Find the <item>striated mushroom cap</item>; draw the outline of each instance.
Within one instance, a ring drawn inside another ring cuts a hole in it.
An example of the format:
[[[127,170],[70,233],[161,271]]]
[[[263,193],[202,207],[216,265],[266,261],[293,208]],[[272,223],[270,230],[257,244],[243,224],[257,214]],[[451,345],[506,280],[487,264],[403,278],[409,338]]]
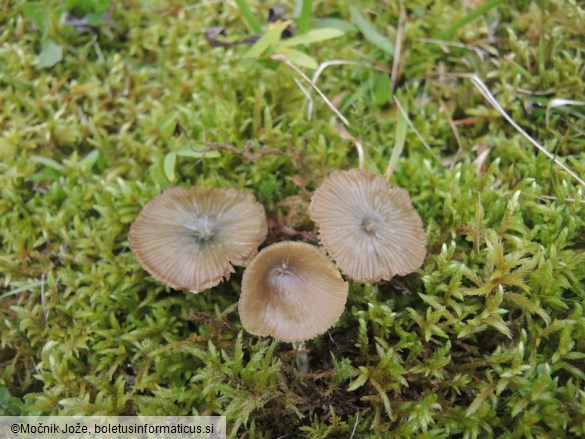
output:
[[[307,340],[324,332],[334,324],[342,314],[348,294],[348,284],[344,282],[339,271],[332,262],[315,247],[306,243],[292,242],[281,242],[266,247],[251,261],[244,273],[242,281],[242,290],[239,302],[239,311],[242,324],[247,331],[253,334],[265,336],[269,335],[277,339],[289,342]]]
[[[327,177],[313,195],[310,207],[311,218],[319,227],[319,237],[326,248],[341,270],[354,279],[363,282],[377,281],[381,279],[389,280],[395,275],[405,275],[419,268],[422,264],[426,254],[426,239],[421,218],[413,207],[406,191],[400,188],[391,188],[388,182],[380,176],[362,169],[354,169],[349,171],[337,171]]]
[[[131,226],[128,238],[130,246],[143,268],[159,281],[173,288],[198,292],[215,286],[234,271],[232,264],[242,266],[257,253],[257,248],[265,239],[267,232],[266,216],[263,206],[256,201],[252,195],[231,189],[206,188],[200,187],[184,188],[178,187],[169,189],[147,203]]]

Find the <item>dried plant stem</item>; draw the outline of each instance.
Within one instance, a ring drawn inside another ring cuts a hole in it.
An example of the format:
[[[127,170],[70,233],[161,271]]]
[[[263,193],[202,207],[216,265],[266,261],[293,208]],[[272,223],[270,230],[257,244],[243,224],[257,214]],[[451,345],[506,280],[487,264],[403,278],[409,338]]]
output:
[[[401,49],[403,37],[405,19],[406,19],[404,6],[403,1],[400,1],[400,14],[398,26],[396,34],[395,54],[392,67],[390,81],[391,79],[391,89],[394,90],[398,81],[398,71],[400,66],[401,54]]]
[[[313,101],[311,96],[308,90],[304,87],[302,83],[298,78],[294,78],[294,80],[297,85],[301,91],[305,96],[305,97],[309,103],[309,115],[308,119],[310,120],[310,112],[312,111]]]
[[[458,149],[453,158],[451,162],[450,168],[452,169],[459,160],[463,154],[463,150],[460,137],[457,128],[454,123],[452,119],[444,102],[440,98],[438,101],[444,113],[447,118],[448,123],[453,133],[455,138],[458,145]]]
[[[399,100],[396,96],[394,96],[394,100],[398,108],[402,115],[405,119],[409,126],[411,128],[428,151],[432,151],[430,146],[425,140],[421,134],[414,125],[413,123],[408,116],[408,115],[404,110]]]
[[[482,207],[481,200],[481,192],[478,192],[478,202],[476,214],[476,235],[475,240],[476,238],[476,254],[479,254],[480,250],[481,227],[481,211]]]
[[[281,62],[291,69],[296,73],[316,91],[321,97],[334,114],[347,126],[349,127],[350,125],[348,121],[337,109],[330,101],[320,89],[298,68],[283,55],[281,54],[273,54],[271,58]]]
[[[364,64],[359,62],[348,60],[332,60],[321,63],[315,72],[312,78],[313,83],[316,84],[319,78],[325,69],[331,66],[338,65],[362,65]],[[378,65],[375,60],[367,60],[365,67],[371,70],[380,71],[388,73],[392,72],[384,65]],[[313,105],[313,101],[310,101],[308,109],[308,119],[310,120],[312,116]],[[363,53],[357,52],[358,55],[364,58],[366,57]]]
[[[354,61],[342,60],[332,60],[325,62],[321,63],[315,72],[312,78],[312,82],[316,85],[317,81],[324,70],[330,66],[337,65],[357,65],[358,63]],[[309,97],[308,115],[308,119],[311,120],[312,116],[313,106],[313,102]]]
[[[359,411],[356,412],[356,417],[355,421],[350,438],[348,439],[353,439],[358,425],[359,417]]]
[[[45,306],[45,292],[44,288],[45,278],[45,273],[43,273],[41,277],[41,307],[45,322],[48,320],[48,313]]]
[[[341,120],[345,126],[349,127],[350,125],[348,121],[337,109],[325,95],[316,85],[314,81],[309,78],[299,69],[284,56],[280,54],[275,54],[270,57],[281,62],[282,62],[294,71],[316,91],[335,115]],[[345,135],[353,141],[358,153],[359,168],[363,169],[365,165],[365,157],[362,143],[343,128],[344,127],[339,126],[341,134]],[[317,79],[322,71],[329,65],[338,64],[352,64],[352,62],[344,61],[330,61],[327,65],[327,63],[322,64],[313,77]],[[297,84],[301,90],[309,100],[309,115],[312,111],[312,100],[308,97],[305,89],[301,87],[299,82],[297,80]]]
[[[576,180],[583,186],[585,187],[585,181],[578,175],[558,159],[535,140],[521,127],[515,122],[507,112],[503,109],[484,83],[476,74],[456,73],[447,73],[443,76],[450,76],[460,78],[469,79],[488,102],[525,138],[535,147],[542,152],[558,166],[560,167]]]
[[[359,63],[358,62],[347,60],[331,60],[321,63],[315,72],[312,78],[313,83],[317,84],[316,83],[323,71],[330,66],[337,65],[356,65]]]
[[[537,196],[538,199],[545,201],[557,201],[557,197],[545,195],[540,195],[542,196]],[[576,200],[573,198],[565,198],[560,201],[572,202],[576,202],[577,201],[580,203],[585,203],[585,200]]]

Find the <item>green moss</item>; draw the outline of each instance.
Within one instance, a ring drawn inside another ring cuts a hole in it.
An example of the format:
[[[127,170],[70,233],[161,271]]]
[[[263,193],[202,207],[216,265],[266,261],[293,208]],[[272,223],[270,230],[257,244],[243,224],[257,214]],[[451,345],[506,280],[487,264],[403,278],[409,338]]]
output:
[[[246,47],[211,48],[201,35],[206,26],[223,25],[234,35],[247,35],[246,23],[237,8],[212,2],[185,8],[182,2],[116,2],[89,34],[59,21],[57,7],[37,32],[23,13],[23,0],[0,11],[0,174],[0,414],[65,414],[225,415],[233,437],[445,437],[560,437],[585,435],[585,199],[582,186],[535,149],[489,105],[470,81],[437,74],[443,72],[475,72],[518,124],[583,178],[585,174],[585,107],[554,105],[554,99],[585,100],[585,56],[583,50],[585,10],[570,0],[500,4],[467,25],[457,26],[472,8],[439,0],[431,5],[423,1],[408,2],[396,93],[430,151],[409,127],[405,148],[390,181],[408,190],[426,228],[429,254],[418,273],[370,286],[352,282],[346,311],[329,333],[306,343],[310,373],[298,372],[293,347],[243,333],[236,311],[242,270],[228,282],[198,295],[166,289],[144,273],[128,247],[127,230],[145,202],[174,184],[234,187],[255,194],[275,221],[312,232],[304,210],[311,193],[329,171],[358,166],[358,155],[353,141],[341,136],[337,120],[316,94],[312,120],[306,119],[305,96],[294,81],[296,73],[275,62],[259,61],[246,70],[239,65]],[[396,106],[382,103],[370,62],[388,67],[388,54],[351,29],[344,37],[305,48],[317,60],[348,59],[358,64],[328,67],[317,83],[351,121],[349,131],[363,143],[367,168],[385,172],[395,143]],[[368,22],[394,42],[400,11],[398,1],[383,9],[377,1],[354,2]],[[47,38],[63,46],[63,60],[49,68],[36,68],[36,57]],[[348,6],[327,0],[312,3],[314,15],[352,20]],[[172,184],[163,170],[166,154],[181,149],[218,152],[200,157],[178,155]],[[172,114],[185,130],[175,137],[160,123]],[[266,5],[250,0],[251,9],[264,16]],[[429,39],[449,29],[450,43]],[[483,167],[477,164],[481,151],[488,151]]]

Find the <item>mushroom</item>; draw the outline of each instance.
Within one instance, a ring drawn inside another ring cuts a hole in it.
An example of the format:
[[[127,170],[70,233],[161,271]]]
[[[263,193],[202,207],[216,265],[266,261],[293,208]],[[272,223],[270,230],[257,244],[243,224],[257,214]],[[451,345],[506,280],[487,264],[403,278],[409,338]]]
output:
[[[143,268],[159,281],[173,288],[198,292],[215,286],[234,271],[232,264],[243,266],[257,253],[257,248],[266,237],[267,227],[264,208],[251,195],[232,189],[205,188],[201,187],[184,188],[178,187],[169,189],[147,203],[131,226],[128,238],[130,246]]]
[[[319,238],[342,271],[355,280],[365,282],[391,279],[395,275],[405,275],[417,269],[421,266],[426,254],[426,239],[421,218],[413,207],[406,191],[400,188],[391,188],[387,181],[377,174],[361,169],[355,169],[348,171],[337,171],[328,176],[314,193],[310,207],[311,218],[319,227]]]
[[[297,242],[281,242],[265,247],[250,263],[243,274],[241,295],[239,301],[239,311],[242,324],[247,331],[255,335],[270,336],[283,341],[291,342],[307,340],[324,332],[334,324],[342,314],[348,294],[348,284],[343,280],[339,271],[331,261],[315,247],[309,244]]]

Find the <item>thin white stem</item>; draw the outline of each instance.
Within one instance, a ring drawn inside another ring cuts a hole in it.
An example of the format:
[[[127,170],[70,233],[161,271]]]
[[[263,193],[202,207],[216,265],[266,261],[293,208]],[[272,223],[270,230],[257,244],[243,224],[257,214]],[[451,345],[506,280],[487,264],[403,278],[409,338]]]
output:
[[[396,96],[394,96],[394,100],[397,106],[397,107],[405,119],[409,126],[415,133],[421,142],[425,147],[427,150],[431,151],[431,147],[429,145],[425,140],[421,134],[414,125],[403,108],[400,102]]]
[[[337,65],[357,65],[358,63],[353,61],[343,60],[332,60],[321,63],[315,72],[312,78],[313,83],[316,84],[320,76],[325,69],[330,66]],[[308,118],[310,121],[312,117],[313,107],[314,105],[312,100],[309,100],[308,113]]]
[[[567,166],[558,159],[535,140],[519,125],[511,117],[503,108],[492,94],[488,88],[476,74],[464,73],[438,73],[438,76],[443,76],[467,79],[469,79],[480,93],[500,114],[503,117],[526,139],[535,147],[553,161],[556,165],[560,167],[581,184],[581,185],[585,187],[585,181]]]
[[[582,185],[585,186],[585,181],[541,145],[535,140],[521,127],[515,122],[501,106],[486,86],[476,74],[454,74],[454,76],[470,79],[483,96],[507,121],[523,136],[535,147],[542,152],[556,164],[568,173]]]
[[[293,342],[292,344],[295,351],[297,351],[296,358],[296,365],[298,370],[302,373],[308,373],[309,369],[309,362],[307,353],[305,349],[305,342],[303,341],[301,342]]]
[[[349,127],[350,125],[348,121],[330,101],[320,89],[297,67],[291,62],[282,54],[273,54],[271,58],[281,62],[286,65],[296,73],[312,87],[321,97],[334,114],[347,126]]]
[[[308,90],[306,89],[298,78],[294,78],[294,80],[297,85],[302,92],[305,96],[309,103],[309,107],[311,107],[313,105],[313,101],[311,96]],[[310,120],[310,115],[309,118]]]
[[[401,49],[404,29],[405,13],[403,2],[401,0],[400,5],[400,14],[398,26],[396,34],[395,53],[392,68],[390,80],[391,80],[391,89],[394,90],[396,86],[398,79],[398,70],[400,65],[401,53]]]
[[[358,425],[359,417],[359,411],[357,411],[356,414],[356,419],[352,431],[351,435],[349,439],[353,439]]]
[[[43,273],[41,277],[41,286],[40,284],[41,290],[41,310],[42,310],[45,321],[45,323],[48,319],[48,313],[45,306],[45,293],[44,289],[45,277],[45,273]]]

